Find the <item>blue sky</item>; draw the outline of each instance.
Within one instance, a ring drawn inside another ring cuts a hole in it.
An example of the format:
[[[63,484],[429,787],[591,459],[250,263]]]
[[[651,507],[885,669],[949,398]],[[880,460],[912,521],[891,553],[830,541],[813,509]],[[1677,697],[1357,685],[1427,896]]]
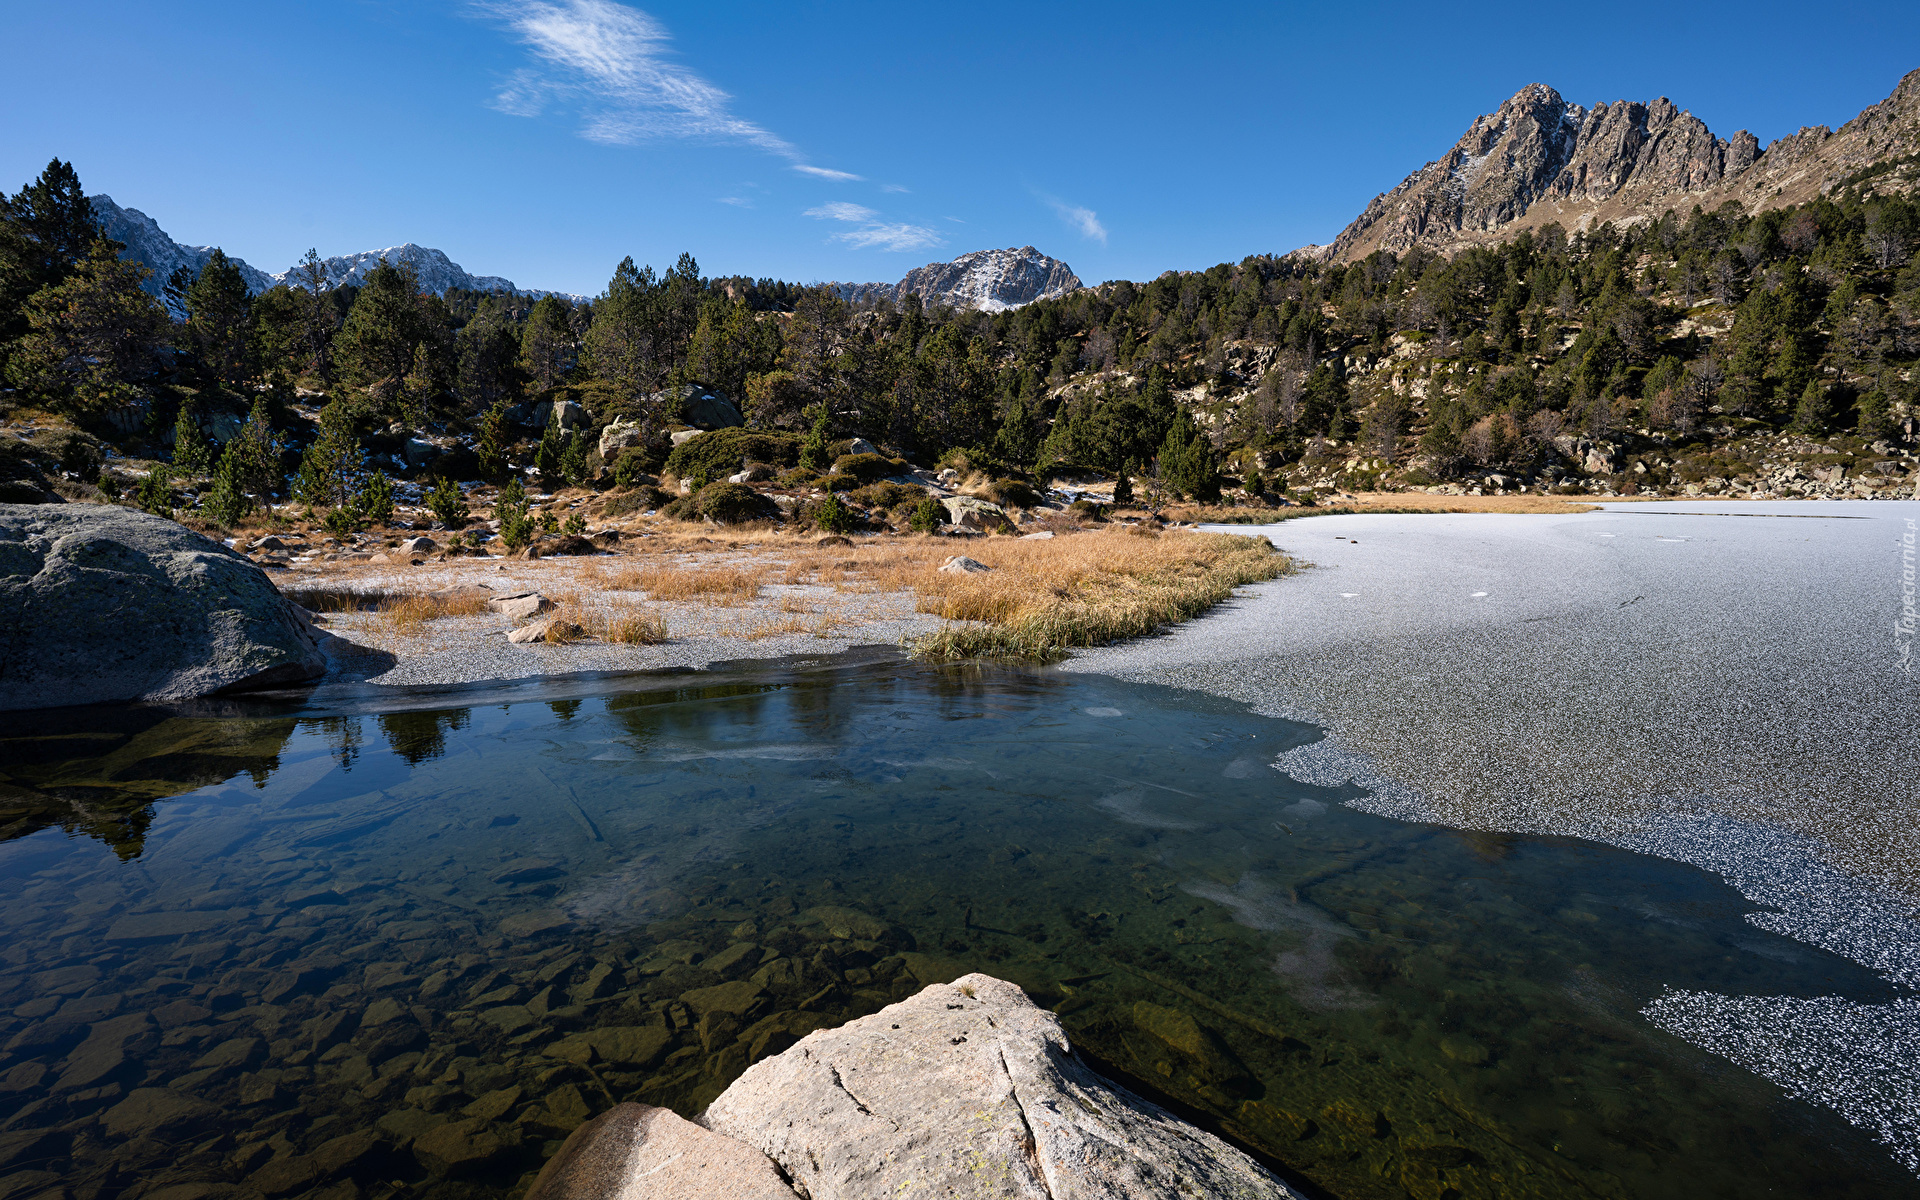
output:
[[[1920,5],[1674,5],[1642,11],[1573,6],[1032,4],[613,3],[609,0],[319,0],[9,3],[4,18],[11,75],[0,115],[0,186],[14,191],[55,155],[74,161],[87,188],[146,211],[180,242],[217,244],[267,271],[283,270],[311,245],[326,256],[411,241],[443,249],[469,270],[539,287],[597,294],[623,254],[662,268],[690,249],[708,274],[893,281],[910,268],[979,248],[1031,244],[1070,263],[1083,279],[1142,278],[1329,239],[1377,193],[1445,150],[1473,119],[1531,81],[1546,82],[1577,103],[1667,96],[1725,137],[1745,126],[1764,142],[1807,124],[1841,124],[1920,64]]]

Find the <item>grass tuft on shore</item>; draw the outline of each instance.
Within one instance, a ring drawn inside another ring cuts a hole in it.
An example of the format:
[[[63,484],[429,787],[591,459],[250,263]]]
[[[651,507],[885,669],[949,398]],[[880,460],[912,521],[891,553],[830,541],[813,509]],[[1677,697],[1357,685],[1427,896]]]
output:
[[[1038,542],[994,541],[969,554],[995,569],[991,572],[916,579],[920,610],[957,623],[908,643],[915,656],[936,659],[1005,657],[1054,662],[1073,650],[1148,635],[1205,612],[1231,596],[1235,587],[1280,577],[1294,568],[1264,537],[1172,531],[1159,537],[1137,537],[1115,530]]]

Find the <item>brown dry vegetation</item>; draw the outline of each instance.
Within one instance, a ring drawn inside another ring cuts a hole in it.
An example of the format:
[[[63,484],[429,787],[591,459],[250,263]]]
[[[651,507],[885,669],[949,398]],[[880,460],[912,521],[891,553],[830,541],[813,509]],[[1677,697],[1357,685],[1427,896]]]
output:
[[[953,623],[911,645],[915,653],[933,657],[1007,656],[1049,660],[1077,648],[1148,634],[1208,610],[1242,584],[1273,578],[1292,569],[1265,539],[1138,526],[1106,526],[1084,531],[1060,531],[1051,539],[905,537],[844,542],[752,531],[627,540],[616,558],[548,559],[529,569],[556,605],[552,620],[577,624],[592,638],[623,644],[653,644],[667,640],[665,604],[740,611],[715,633],[749,640],[792,635],[825,636],[873,618],[853,598],[877,594],[910,595],[916,610]],[[368,630],[415,638],[440,617],[486,613],[481,597],[436,601],[429,596],[352,584],[361,568],[331,563],[288,594],[317,611],[375,613]],[[975,558],[993,570],[971,575],[942,573],[937,568],[956,553]]]

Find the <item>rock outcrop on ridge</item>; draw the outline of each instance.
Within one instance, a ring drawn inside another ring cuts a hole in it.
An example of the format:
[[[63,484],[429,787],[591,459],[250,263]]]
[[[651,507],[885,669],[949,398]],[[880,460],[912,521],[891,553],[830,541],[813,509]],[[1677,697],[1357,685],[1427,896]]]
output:
[[[164,518],[112,505],[0,505],[0,711],[134,700],[186,699],[221,692],[279,685],[317,677],[327,666],[318,635],[304,611],[285,599],[261,570],[222,545]]]
[[[920,295],[924,303],[993,312],[1015,308],[1039,300],[1060,297],[1083,286],[1067,264],[1046,255],[1031,246],[973,252],[946,263],[931,263],[909,272],[899,283],[831,284],[848,301],[887,299],[898,302],[913,292]]]
[[[1356,260],[1379,248],[1401,253],[1415,245],[1450,253],[1556,222],[1570,232],[1609,222],[1637,223],[1658,218],[1668,208],[1684,213],[1697,203],[1709,211],[1732,199],[1748,212],[1806,202],[1839,186],[1875,164],[1889,164],[1920,151],[1920,76],[1920,69],[1902,79],[1891,95],[1834,131],[1819,125],[1773,141],[1764,148],[1746,129],[1720,139],[1701,121],[1663,97],[1648,103],[1622,101],[1586,107],[1569,103],[1545,84],[1528,84],[1491,114],[1477,118],[1450,151],[1377,198],[1330,244],[1296,252],[1342,262]],[[1865,182],[1884,190],[1910,191],[1920,179],[1920,166],[1908,162]]]

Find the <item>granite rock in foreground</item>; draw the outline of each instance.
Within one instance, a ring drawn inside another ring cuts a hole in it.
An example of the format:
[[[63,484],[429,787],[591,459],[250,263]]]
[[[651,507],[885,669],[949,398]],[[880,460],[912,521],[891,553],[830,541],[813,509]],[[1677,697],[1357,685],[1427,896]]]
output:
[[[1100,1077],[1077,1058],[1054,1016],[1036,1007],[1016,985],[974,973],[949,984],[936,984],[875,1014],[838,1028],[814,1032],[786,1051],[752,1066],[708,1108],[700,1123],[767,1154],[811,1200],[849,1200],[898,1195],[1047,1198],[1157,1197],[1290,1198],[1297,1194],[1243,1153]]]
[[[620,1104],[579,1128],[547,1163],[526,1196],[526,1200],[744,1200],[797,1200],[771,1161],[754,1148],[705,1129],[664,1108],[629,1102]]]
[[[110,505],[0,505],[0,711],[134,700],[182,699],[316,678],[327,668],[317,633],[303,611],[285,599],[261,570],[221,545],[168,519]]]

